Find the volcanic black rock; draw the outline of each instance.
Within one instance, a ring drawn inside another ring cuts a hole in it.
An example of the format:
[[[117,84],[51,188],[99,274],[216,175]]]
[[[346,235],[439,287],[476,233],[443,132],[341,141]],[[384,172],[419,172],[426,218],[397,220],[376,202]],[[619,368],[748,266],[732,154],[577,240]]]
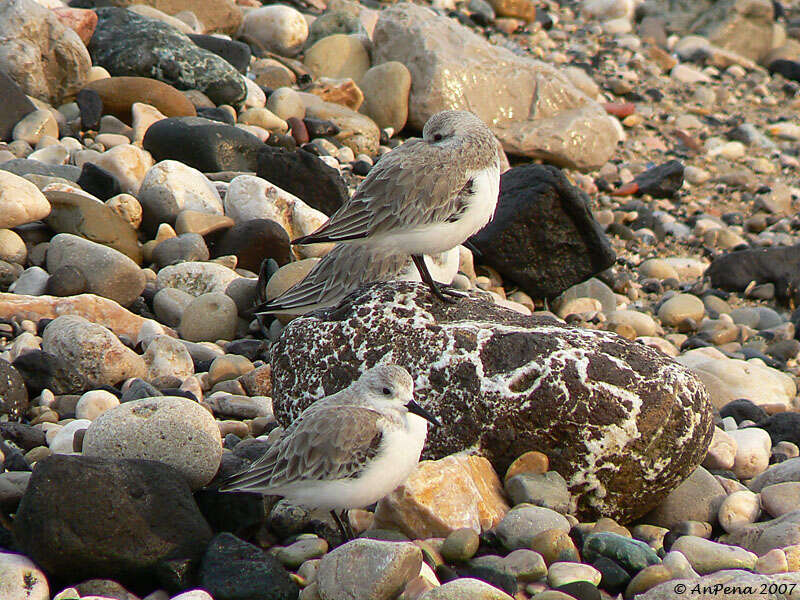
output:
[[[593,219],[586,194],[571,184],[557,167],[532,164],[512,169],[501,175],[500,194],[494,219],[470,240],[481,253],[481,260],[518,285],[534,298],[551,297],[611,266],[615,259],[615,254],[598,223]]]
[[[628,520],[646,512],[682,481],[703,459],[712,435],[712,411],[705,388],[687,369],[652,349],[607,332],[573,328],[550,318],[521,315],[470,295],[453,306],[436,301],[424,285],[398,282],[369,285],[348,296],[338,307],[297,318],[288,325],[272,349],[272,394],[276,418],[286,425],[315,400],[347,387],[363,370],[388,359],[407,368],[416,380],[416,399],[448,426],[429,431],[424,456],[436,459],[467,448],[483,453],[501,474],[514,459],[529,449],[547,453],[552,469],[559,472],[578,499],[578,511],[585,517],[604,515]]]

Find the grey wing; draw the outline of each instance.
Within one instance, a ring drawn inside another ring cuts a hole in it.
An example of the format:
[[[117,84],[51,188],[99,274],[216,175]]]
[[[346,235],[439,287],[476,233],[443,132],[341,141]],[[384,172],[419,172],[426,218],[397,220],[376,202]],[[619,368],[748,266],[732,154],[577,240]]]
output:
[[[407,256],[387,255],[378,250],[358,245],[338,244],[314,266],[305,278],[278,297],[258,307],[256,311],[266,314],[312,306],[324,307],[332,305],[364,283],[394,279],[399,275],[407,261]]]
[[[417,226],[448,221],[462,208],[462,194],[468,194],[469,190],[463,189],[470,185],[470,174],[452,164],[452,157],[441,149],[418,139],[412,139],[387,154],[376,164],[348,202],[335,213],[326,224],[313,233],[292,243],[311,243],[353,240],[393,230],[413,229]]]
[[[271,489],[278,490],[285,486],[307,480],[337,480],[355,477],[378,452],[383,439],[379,420],[383,418],[379,413],[363,407],[335,405],[323,406],[316,410],[309,409],[287,428],[283,438],[249,468],[227,480],[220,491],[258,491],[269,494]]]

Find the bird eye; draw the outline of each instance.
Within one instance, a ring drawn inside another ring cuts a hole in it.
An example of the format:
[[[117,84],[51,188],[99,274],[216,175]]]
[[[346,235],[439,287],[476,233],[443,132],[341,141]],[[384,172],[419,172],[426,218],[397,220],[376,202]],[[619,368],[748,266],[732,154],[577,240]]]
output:
[[[384,387],[382,391],[384,395],[388,396],[392,393],[391,392],[390,388],[386,387]]]
[[[433,137],[434,141],[441,141],[443,137],[441,133],[435,133]]]

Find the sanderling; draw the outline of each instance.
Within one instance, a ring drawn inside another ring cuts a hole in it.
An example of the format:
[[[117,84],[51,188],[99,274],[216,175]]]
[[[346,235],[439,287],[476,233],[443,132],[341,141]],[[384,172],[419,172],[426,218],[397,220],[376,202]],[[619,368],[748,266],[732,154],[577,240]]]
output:
[[[424,126],[422,139],[411,139],[387,154],[375,165],[350,199],[321,228],[309,235],[293,240],[294,245],[328,242],[350,242],[380,247],[388,252],[410,255],[423,281],[438,299],[452,302],[445,294],[460,296],[451,290],[441,291],[432,278],[422,258],[426,254],[436,254],[449,250],[462,243],[488,223],[495,211],[499,190],[500,164],[495,137],[486,125],[472,113],[463,111],[443,111],[432,116]]]
[[[345,296],[364,284],[380,281],[420,281],[419,273],[414,267],[409,256],[384,251],[380,248],[353,244],[338,244],[320,260],[304,278],[279,296],[257,306],[255,310],[256,314],[274,314],[301,315],[319,309],[337,305]],[[451,282],[457,271],[459,262],[459,249],[457,247],[440,255],[423,257],[435,280]]]
[[[407,370],[395,365],[381,365],[368,370],[357,380],[344,390],[315,402],[287,427],[280,438],[246,470],[231,477],[222,484],[220,491],[247,491],[282,496],[294,504],[310,508],[330,510],[345,539],[353,537],[337,512],[368,506],[390,493],[405,480],[418,463],[427,433],[427,421],[439,426],[437,419],[413,401],[413,381]]]

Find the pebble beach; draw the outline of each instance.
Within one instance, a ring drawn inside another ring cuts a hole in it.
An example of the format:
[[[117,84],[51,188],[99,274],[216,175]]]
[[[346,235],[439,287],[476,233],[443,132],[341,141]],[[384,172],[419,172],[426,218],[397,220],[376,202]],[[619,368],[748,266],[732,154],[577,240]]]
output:
[[[800,2],[760,0],[438,0],[417,3],[339,0],[262,4],[257,0],[0,0],[0,600],[535,600],[800,599],[800,48]],[[496,135],[503,173],[495,218],[464,245],[428,259],[433,278],[465,293],[453,305],[439,302],[417,281],[378,282],[360,287],[330,310],[256,318],[253,308],[302,280],[334,244],[292,245],[289,241],[313,233],[346,201],[382,157],[419,132],[433,113],[451,109],[473,111]],[[406,368],[414,380],[416,401],[444,425],[429,430],[421,461],[405,483],[374,505],[348,511],[356,540],[345,541],[331,515],[258,494],[216,491],[221,482],[259,458],[312,402],[344,389],[370,367],[388,361]]]

